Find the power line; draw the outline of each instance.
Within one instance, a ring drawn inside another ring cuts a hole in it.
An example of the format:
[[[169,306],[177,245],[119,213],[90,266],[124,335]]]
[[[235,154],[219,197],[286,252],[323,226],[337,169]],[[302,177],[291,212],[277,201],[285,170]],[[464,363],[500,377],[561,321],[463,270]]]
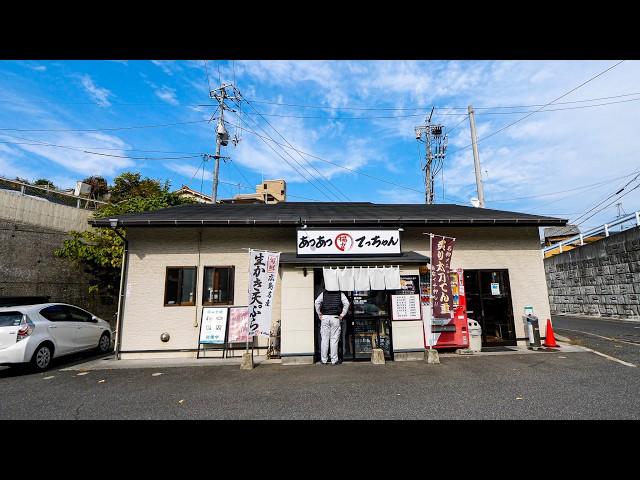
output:
[[[324,178],[328,185],[330,185],[338,194],[337,198],[343,197],[348,201],[350,201],[349,197],[347,196],[340,190],[323,174],[310,162],[309,162],[298,152],[296,152],[303,162],[305,162],[314,170],[321,176]],[[259,114],[269,126],[286,142],[289,147],[293,147],[287,139],[265,118],[262,115],[253,105],[251,102],[245,99],[245,100],[254,111]]]
[[[198,120],[196,121],[180,122],[164,124],[157,124],[136,126],[122,127],[95,128],[93,129],[29,129],[7,128],[0,128],[0,131],[36,132],[90,132],[107,131],[130,130],[134,129],[157,128],[203,123],[208,123],[210,120]]]
[[[252,103],[268,104],[272,105],[303,108],[324,110],[383,111],[411,111],[424,110],[426,114],[433,106],[402,107],[334,107],[323,105],[308,105],[277,102],[253,99]],[[54,101],[43,99],[20,100],[8,99],[0,99],[0,103],[25,104],[29,105],[42,104],[79,105],[103,105],[99,102],[81,101]],[[178,108],[187,106],[198,107],[216,107],[217,105],[212,103],[208,104],[194,103],[175,105],[164,102],[131,102],[127,103],[110,101],[111,105],[118,106],[152,106],[156,107],[160,106]],[[563,102],[558,102],[557,105],[561,105],[613,99],[631,96],[640,95],[640,91],[626,94]],[[485,107],[473,107],[478,110],[512,109],[519,108],[533,108],[543,106],[543,104],[531,104],[529,105],[495,106]],[[436,110],[466,110],[468,107],[444,107],[436,106]]]
[[[522,121],[545,108],[547,106],[566,96],[599,77],[621,64],[625,61],[623,60],[597,74],[589,79],[553,100],[544,105],[538,109],[529,113],[523,117],[505,126],[490,134],[475,141],[476,146],[480,142],[485,140],[501,132]],[[474,145],[474,142],[466,146],[449,153],[450,155],[459,151],[464,150]]]
[[[33,140],[29,140],[36,143],[14,142],[0,141],[3,144],[16,144],[20,145],[25,144],[27,145],[60,148],[76,151],[89,154],[109,157],[135,159],[148,160],[169,160],[193,158],[203,155],[201,153],[185,152],[170,152],[173,153],[193,153],[188,155],[177,157],[140,157],[116,155],[97,152],[88,149],[92,147],[77,147],[61,145]],[[110,148],[106,150],[114,150],[127,151],[126,149],[118,149]],[[129,151],[143,151],[139,150],[131,149]],[[14,137],[5,133],[4,135]]]
[[[313,183],[309,180],[303,175],[302,176],[317,189],[324,195],[328,198],[331,199],[322,189],[325,188],[319,180],[303,165],[297,160],[287,151],[283,148],[283,152],[290,158],[311,177],[311,179],[315,180],[321,188],[319,188]],[[282,147],[284,147],[283,145],[279,144],[270,136],[268,132],[264,129],[253,119],[250,120],[265,133],[271,141]],[[270,147],[282,158],[297,172],[300,174],[302,173],[298,170],[281,155],[274,149]],[[267,120],[263,118],[266,123],[288,143],[288,142]],[[330,190],[326,189],[339,200],[341,198]],[[240,120],[239,114],[235,116]],[[251,108],[255,108],[250,104]],[[301,160],[305,161],[304,158]],[[290,148],[292,146],[289,144]],[[330,186],[332,184],[329,182]]]
[[[325,192],[311,181],[283,156],[276,150],[260,135],[257,136],[272,150],[290,166],[297,173],[315,188],[319,191],[326,197],[331,200],[327,193]],[[258,128],[259,128],[265,132],[270,140],[274,143],[278,144],[262,127],[256,124]],[[285,152],[293,159],[286,151]],[[239,128],[244,129],[243,126]],[[310,177],[313,178],[313,176]]]
[[[335,166],[342,169],[361,175],[401,188],[422,194],[425,192],[409,187],[378,177],[369,174],[355,169],[353,169],[325,159],[293,147],[289,147],[270,138],[271,141],[277,145],[286,148],[291,148],[296,151],[307,156]],[[266,142],[266,138],[253,130],[246,127],[238,127],[242,130],[251,133]]]
[[[619,195],[623,191],[624,191],[627,186],[635,181],[640,175],[638,172],[635,177],[624,185],[623,187],[619,189],[614,193],[610,195],[585,212],[574,219],[573,223],[577,222],[577,220],[583,217],[611,198]],[[587,219],[580,222],[582,223]]]
[[[253,187],[239,183],[220,181],[220,183],[238,187],[244,187],[242,188],[253,190]],[[287,197],[300,198],[306,200],[317,202],[322,202],[322,200],[315,199],[298,195],[287,193]]]
[[[20,142],[0,141],[1,144],[24,145],[36,145],[49,146],[61,148],[80,149],[103,150],[130,151],[148,153],[159,153],[182,154],[189,155],[187,154],[198,155],[202,152],[164,151],[162,150],[150,150],[130,148],[104,147],[98,147],[92,146],[88,147],[84,146],[73,146],[56,144],[39,140],[33,139],[2,133],[3,136],[25,140],[27,142]]]
[[[617,177],[591,184],[573,188],[571,189],[553,192],[549,192],[541,194],[503,199],[496,200],[492,199],[486,200],[489,202],[497,203],[515,201],[513,200],[518,200],[551,196],[563,193],[571,192],[588,188],[601,185],[607,184],[620,179],[627,178],[637,173],[639,171],[637,170],[627,175]]]
[[[605,206],[596,211],[588,217],[587,217],[580,222],[575,225],[578,226],[582,224],[591,218],[605,209],[609,207],[615,202],[629,194],[633,191],[640,187],[640,182],[639,184],[619,197],[615,199]]]
[[[332,120],[361,120],[384,119],[391,119],[417,117],[421,117],[426,114],[424,113],[397,115],[365,116],[354,116],[350,117],[344,116],[338,116],[300,115],[269,113],[262,113],[261,115],[272,117],[288,118],[307,119]],[[554,109],[547,109],[542,112],[543,113],[581,109],[640,101],[640,97],[631,99],[601,103],[597,104],[558,108]],[[492,111],[478,113],[479,116],[490,115],[508,115],[532,113],[540,112],[548,104],[536,110],[524,111],[490,112]],[[437,115],[448,116],[452,116],[467,115],[462,113],[441,113],[436,110]],[[254,114],[247,112],[248,116]]]
[[[425,110],[425,113],[433,107],[431,106],[407,107],[335,107],[319,105],[309,105],[285,103],[252,99],[254,103],[268,104],[282,106],[326,110],[340,110],[369,111],[408,111]],[[631,96],[640,95],[640,91],[634,93],[630,93],[604,97],[563,102],[558,102],[557,105],[561,105],[577,103],[583,103]],[[474,109],[479,110],[510,109],[511,108],[532,108],[546,106],[543,104],[531,104],[529,105],[501,106],[483,107],[474,107]],[[446,109],[453,110],[467,110],[467,107],[441,107],[435,106],[436,110]]]

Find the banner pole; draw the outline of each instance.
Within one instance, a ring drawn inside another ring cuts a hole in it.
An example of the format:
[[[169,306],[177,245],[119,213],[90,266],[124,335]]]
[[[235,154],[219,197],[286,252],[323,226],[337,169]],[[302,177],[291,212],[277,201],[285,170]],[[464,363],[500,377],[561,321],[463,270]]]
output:
[[[246,349],[245,353],[248,353],[249,347],[249,340],[250,324],[249,305],[247,308],[247,322],[246,343]],[[248,274],[250,278],[251,273],[252,249],[249,249],[249,265]],[[250,288],[248,285],[248,290],[247,292],[249,296],[250,294]],[[249,284],[250,286],[250,281]]]
[[[433,252],[432,247],[434,234],[430,234],[430,248],[429,252],[431,258],[430,259],[429,271],[430,287],[429,295],[430,297],[429,308],[431,320],[430,324],[429,333],[429,337],[428,341],[429,345],[429,350],[433,349],[432,348],[432,341],[433,337],[432,333],[433,317]]]

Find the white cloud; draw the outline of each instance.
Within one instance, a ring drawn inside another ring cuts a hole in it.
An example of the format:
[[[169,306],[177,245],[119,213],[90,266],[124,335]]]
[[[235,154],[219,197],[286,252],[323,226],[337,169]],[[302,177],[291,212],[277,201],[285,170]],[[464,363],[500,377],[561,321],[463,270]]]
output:
[[[172,105],[178,105],[179,103],[176,96],[176,90],[172,88],[165,86],[160,87],[162,88],[156,89],[155,94],[162,100]]]
[[[174,72],[178,72],[182,71],[182,69],[179,64],[178,64],[173,60],[151,60],[152,63],[157,66],[166,74],[172,76]]]
[[[127,152],[122,149],[128,145],[117,137],[102,133],[56,132],[41,136],[40,141],[48,143],[82,148],[105,155],[98,155],[87,153],[78,149],[59,148],[43,145],[19,145],[21,150],[32,153],[62,166],[72,172],[82,175],[111,175],[124,168],[132,167],[135,163],[132,159],[126,158]],[[91,148],[106,148],[110,150],[91,150]]]
[[[91,77],[87,74],[80,76],[81,83],[84,88],[96,101],[99,105],[104,106],[110,106],[109,97],[113,95],[108,89],[99,87],[95,84]]]

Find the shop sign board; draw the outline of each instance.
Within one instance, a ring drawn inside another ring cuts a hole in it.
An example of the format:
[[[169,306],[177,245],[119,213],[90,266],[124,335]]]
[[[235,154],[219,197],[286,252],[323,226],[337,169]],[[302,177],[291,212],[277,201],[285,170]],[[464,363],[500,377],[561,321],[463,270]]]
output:
[[[230,343],[238,343],[247,341],[248,316],[248,307],[231,307],[229,310],[229,325],[228,330],[229,330],[227,342]]]
[[[227,322],[228,308],[224,307],[203,307],[199,343],[202,344],[225,344],[225,339]]]
[[[431,242],[432,268],[431,277],[433,314],[433,318],[451,317],[453,310],[453,294],[451,286],[450,264],[452,253],[455,243],[455,238],[436,235],[431,235]]]
[[[392,320],[421,320],[420,294],[403,294],[401,295],[391,295],[392,305]]]
[[[278,274],[278,270],[280,253],[261,250],[255,250],[251,249],[249,252],[250,261],[249,266],[248,305],[248,321],[249,337],[253,337],[259,335],[270,337],[272,305],[275,298],[275,290]]]
[[[400,234],[399,229],[381,229],[377,230],[355,229],[297,229],[297,256],[343,256],[366,255],[401,255]]]

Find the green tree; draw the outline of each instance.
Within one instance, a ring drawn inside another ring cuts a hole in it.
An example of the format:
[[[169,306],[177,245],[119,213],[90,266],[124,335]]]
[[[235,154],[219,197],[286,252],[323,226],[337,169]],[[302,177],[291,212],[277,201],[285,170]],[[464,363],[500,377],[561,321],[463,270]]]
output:
[[[40,178],[33,182],[32,185],[37,186],[43,187],[56,190],[58,189],[53,182],[49,180],[44,178]]]
[[[107,182],[102,176],[92,176],[85,178],[82,182],[91,186],[91,191],[90,195],[95,198],[103,197],[104,195],[108,193],[109,189]]]
[[[107,294],[117,294],[119,290],[120,274],[124,244],[123,240],[110,228],[95,228],[88,231],[80,232],[74,231],[70,232],[70,238],[63,241],[62,247],[54,251],[55,255],[61,258],[69,259],[94,277],[95,282],[90,288],[91,292],[99,292]],[[162,184],[158,181],[147,178],[142,179],[139,173],[125,172],[114,179],[115,185],[119,187],[118,196],[118,203],[111,203],[103,206],[94,213],[94,218],[113,218],[124,214],[137,213],[165,208],[186,203],[193,203],[191,199],[181,197],[169,191],[169,181]],[[125,231],[121,229],[120,234],[125,235]]]
[[[117,203],[124,200],[135,197],[151,197],[156,196],[168,191],[169,187],[169,182],[165,180],[164,185],[158,180],[147,178],[142,178],[140,173],[129,172],[125,172],[114,179],[114,184],[110,190],[112,202]]]

